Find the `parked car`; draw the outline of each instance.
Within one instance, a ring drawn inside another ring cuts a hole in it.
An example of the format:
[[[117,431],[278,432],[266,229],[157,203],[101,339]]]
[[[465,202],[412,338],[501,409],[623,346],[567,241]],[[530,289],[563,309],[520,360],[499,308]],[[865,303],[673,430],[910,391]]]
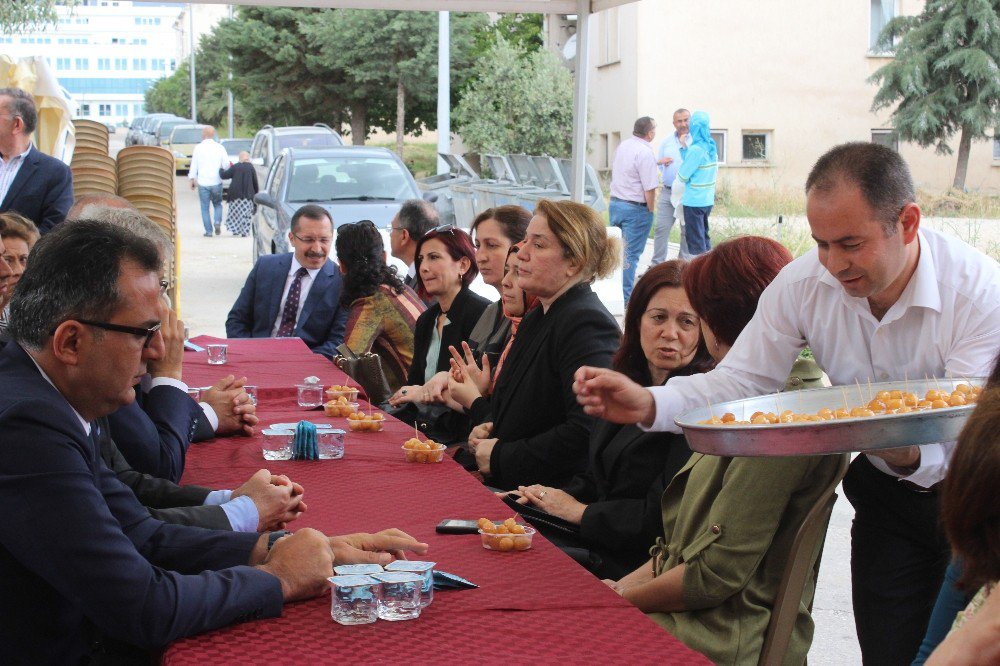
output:
[[[249,152],[252,146],[253,140],[248,138],[233,138],[229,139],[222,139],[220,142],[226,150],[229,158],[229,167],[239,161],[239,153],[244,151]],[[223,180],[223,187],[224,197],[227,192],[230,182],[230,178]]]
[[[174,117],[166,118],[156,119],[146,135],[147,145],[166,147],[172,130],[178,126],[195,124],[189,119]]]
[[[145,136],[146,128],[155,120],[159,118],[174,117],[173,114],[161,113],[157,113],[134,118],[129,128],[125,141],[126,147],[134,145],[145,145]]]
[[[190,168],[191,159],[194,148],[202,141],[202,131],[205,125],[199,124],[182,124],[174,127],[171,131],[165,147],[173,153],[175,161],[175,171],[187,173]]]
[[[251,160],[257,170],[258,181],[263,183],[271,166],[282,151],[287,148],[331,148],[344,145],[341,136],[326,124],[317,123],[311,126],[301,126],[275,127],[266,124],[255,136],[250,150]]]
[[[336,226],[365,219],[371,220],[382,230],[389,224],[404,201],[421,197],[421,193],[408,169],[394,153],[385,148],[344,146],[326,149],[285,149],[276,158],[255,199],[257,208],[252,225],[254,261],[262,254],[289,252],[288,235],[291,218],[297,209],[307,203],[320,205],[329,212]]]

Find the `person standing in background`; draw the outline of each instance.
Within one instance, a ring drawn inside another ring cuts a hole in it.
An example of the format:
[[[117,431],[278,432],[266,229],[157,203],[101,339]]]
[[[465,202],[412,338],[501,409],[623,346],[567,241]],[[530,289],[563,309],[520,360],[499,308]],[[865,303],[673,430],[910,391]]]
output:
[[[226,222],[227,229],[235,235],[242,237],[249,236],[251,219],[255,209],[253,199],[259,190],[256,170],[250,162],[250,154],[246,151],[240,151],[239,156],[239,161],[228,168],[219,168],[220,179],[232,179],[226,196],[229,206]]]
[[[704,111],[696,111],[691,118],[690,126],[691,134],[691,142],[689,147],[681,151],[683,162],[676,177],[686,186],[681,201],[683,208],[687,246],[691,255],[703,254],[711,248],[708,219],[714,205],[718,164],[717,148],[711,136],[709,115]]]
[[[651,143],[655,136],[656,124],[652,117],[642,117],[635,121],[632,137],[622,142],[617,148],[613,159],[609,216],[611,225],[621,228],[625,247],[625,256],[623,268],[623,298],[627,304],[634,284],[638,261],[644,248],[652,226],[656,192],[659,182],[656,159]]]
[[[211,126],[205,126],[202,130],[202,140],[193,151],[188,175],[191,187],[198,190],[203,223],[205,230],[204,237],[213,236],[213,224],[210,212],[210,203],[214,208],[214,235],[220,235],[222,220],[222,179],[219,172],[228,166],[229,158],[225,148],[215,140],[215,129]]]
[[[687,148],[690,143],[689,129],[690,113],[687,109],[679,108],[673,114],[673,124],[675,131],[667,135],[660,144],[657,159],[662,180],[662,187],[659,194],[656,210],[653,255],[649,266],[653,266],[666,261],[670,234],[675,220],[678,216],[671,198],[673,185],[682,162],[681,151]],[[683,223],[680,227],[680,246],[678,258],[687,259],[691,257],[687,247]]]

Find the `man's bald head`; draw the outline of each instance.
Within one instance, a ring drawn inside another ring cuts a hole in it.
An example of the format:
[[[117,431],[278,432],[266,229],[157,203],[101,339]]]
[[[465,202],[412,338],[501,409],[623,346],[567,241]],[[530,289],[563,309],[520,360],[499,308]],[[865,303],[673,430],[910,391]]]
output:
[[[138,212],[137,208],[128,200],[119,196],[108,194],[94,194],[79,196],[65,216],[67,221],[86,219],[100,219],[91,212],[99,208],[106,209],[123,209]]]

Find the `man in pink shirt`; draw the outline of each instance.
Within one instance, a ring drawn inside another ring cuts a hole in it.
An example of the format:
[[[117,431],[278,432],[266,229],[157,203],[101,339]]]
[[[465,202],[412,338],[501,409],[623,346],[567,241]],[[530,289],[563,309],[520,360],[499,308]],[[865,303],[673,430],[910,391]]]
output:
[[[625,259],[623,269],[623,296],[627,304],[634,284],[637,265],[652,226],[656,192],[659,182],[656,156],[651,144],[656,132],[656,123],[652,117],[641,117],[634,123],[633,136],[621,143],[615,153],[612,166],[611,199],[609,214],[611,224],[622,229],[625,251]]]

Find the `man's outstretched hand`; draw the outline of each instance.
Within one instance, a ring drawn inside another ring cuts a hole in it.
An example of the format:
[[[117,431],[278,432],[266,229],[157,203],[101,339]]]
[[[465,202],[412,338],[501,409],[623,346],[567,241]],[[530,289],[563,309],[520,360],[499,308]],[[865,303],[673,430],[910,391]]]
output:
[[[655,419],[656,412],[654,400],[650,392],[621,373],[606,369],[583,366],[577,370],[574,376],[573,389],[579,402],[587,414],[617,423],[628,424],[640,424],[649,428]]]
[[[329,542],[338,564],[371,563],[383,565],[397,559],[406,559],[405,554],[406,550],[421,556],[427,552],[429,545],[417,541],[403,531],[394,528],[383,530],[374,534],[362,533],[329,537]]]

